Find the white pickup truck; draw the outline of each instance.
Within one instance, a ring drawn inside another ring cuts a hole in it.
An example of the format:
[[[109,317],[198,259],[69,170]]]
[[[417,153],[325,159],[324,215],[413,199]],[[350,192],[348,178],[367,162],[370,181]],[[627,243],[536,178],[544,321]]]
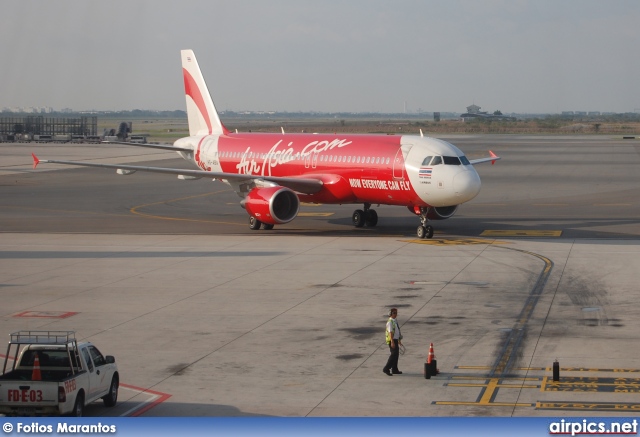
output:
[[[119,373],[113,356],[103,356],[95,346],[88,342],[77,342],[73,331],[20,331],[11,334],[0,379],[0,415],[13,416],[40,416],[61,415],[82,416],[86,405],[102,397],[105,406],[111,407],[116,405],[119,385]],[[8,366],[10,360],[13,364]]]

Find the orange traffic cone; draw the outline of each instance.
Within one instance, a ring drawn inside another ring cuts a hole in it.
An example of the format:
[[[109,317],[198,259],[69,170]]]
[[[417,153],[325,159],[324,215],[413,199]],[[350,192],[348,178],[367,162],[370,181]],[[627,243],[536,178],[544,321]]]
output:
[[[40,368],[40,363],[39,358],[37,352],[34,359],[32,374],[31,379],[35,381],[39,381],[42,380]]]
[[[438,375],[439,371],[437,368],[437,362],[435,358],[434,348],[433,347],[433,343],[430,343],[430,346],[428,355],[427,360],[425,364],[425,378],[428,379],[432,376]]]

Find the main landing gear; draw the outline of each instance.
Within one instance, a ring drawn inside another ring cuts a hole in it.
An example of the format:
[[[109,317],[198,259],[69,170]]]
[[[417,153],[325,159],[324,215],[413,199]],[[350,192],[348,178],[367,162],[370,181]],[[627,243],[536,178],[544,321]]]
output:
[[[429,207],[415,207],[414,212],[419,216],[421,221],[421,225],[417,227],[417,237],[421,239],[425,238],[429,239],[433,237],[434,231],[433,227],[427,224],[428,220]]]
[[[357,209],[353,212],[352,219],[354,226],[359,228],[364,226],[371,227],[375,227],[378,222],[378,216],[376,210],[370,209],[371,205],[370,203],[364,203],[364,210]]]
[[[264,223],[252,216],[250,216],[249,219],[249,228],[252,230],[260,230],[258,229],[270,230],[274,228],[274,224],[270,224]]]

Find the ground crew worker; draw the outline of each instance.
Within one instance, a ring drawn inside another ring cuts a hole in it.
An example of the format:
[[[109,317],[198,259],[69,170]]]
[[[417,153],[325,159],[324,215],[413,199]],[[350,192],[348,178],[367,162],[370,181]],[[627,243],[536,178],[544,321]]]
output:
[[[392,308],[389,312],[389,318],[386,325],[386,342],[389,346],[390,351],[390,355],[383,371],[386,375],[391,376],[394,374],[403,374],[398,368],[398,364],[399,354],[402,337],[399,326],[396,319],[397,315],[397,308]]]

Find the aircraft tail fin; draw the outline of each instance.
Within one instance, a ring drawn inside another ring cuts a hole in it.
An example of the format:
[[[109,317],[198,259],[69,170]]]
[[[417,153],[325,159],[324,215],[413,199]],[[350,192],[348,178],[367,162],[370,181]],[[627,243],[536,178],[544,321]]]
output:
[[[221,134],[226,134],[229,132],[221,121],[212,100],[206,84],[193,51],[191,50],[182,50],[181,53],[186,102],[189,130],[191,136],[198,135]]]

